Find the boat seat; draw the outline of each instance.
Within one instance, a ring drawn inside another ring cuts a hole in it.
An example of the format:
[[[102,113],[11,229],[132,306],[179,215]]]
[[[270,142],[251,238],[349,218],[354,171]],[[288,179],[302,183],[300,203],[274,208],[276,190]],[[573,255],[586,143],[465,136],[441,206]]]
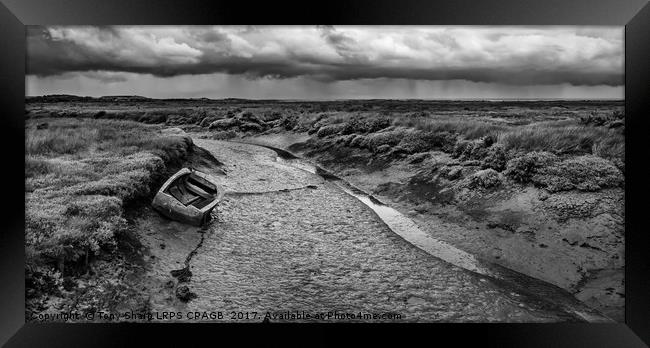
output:
[[[202,197],[195,195],[191,194],[184,189],[183,185],[177,185],[170,188],[169,191],[173,197],[177,199],[179,201],[184,205],[190,205]]]
[[[207,192],[206,192],[199,187],[194,185],[188,180],[186,183],[186,186],[187,190],[195,194],[207,199],[213,197],[213,195]]]
[[[192,181],[196,183],[196,186],[198,186],[205,190],[213,191],[217,191],[217,188],[211,183],[202,177],[191,172],[188,176],[188,181]]]
[[[199,209],[201,209],[214,201],[214,197],[209,198],[211,199],[204,199],[200,201],[196,202],[195,201],[192,205]]]

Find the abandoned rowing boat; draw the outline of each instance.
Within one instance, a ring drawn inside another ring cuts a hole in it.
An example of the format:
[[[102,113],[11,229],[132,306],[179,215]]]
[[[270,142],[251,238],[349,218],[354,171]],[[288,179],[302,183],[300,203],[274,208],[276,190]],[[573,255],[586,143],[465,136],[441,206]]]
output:
[[[172,219],[198,226],[202,225],[209,220],[211,212],[221,199],[224,192],[222,188],[217,184],[206,174],[187,168],[183,168],[168,179],[162,186],[154,198],[152,206],[164,215]]]

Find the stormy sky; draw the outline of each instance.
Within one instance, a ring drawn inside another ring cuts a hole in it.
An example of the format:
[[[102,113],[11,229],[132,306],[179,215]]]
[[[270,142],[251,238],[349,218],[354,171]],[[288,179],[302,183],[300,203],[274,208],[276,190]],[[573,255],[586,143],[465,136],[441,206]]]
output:
[[[551,27],[379,26],[85,26],[29,26],[27,32],[27,66],[26,95],[69,94],[94,96],[111,95],[139,95],[156,98],[186,97],[276,99],[416,98],[421,99],[575,98],[584,99],[623,98],[623,27]]]

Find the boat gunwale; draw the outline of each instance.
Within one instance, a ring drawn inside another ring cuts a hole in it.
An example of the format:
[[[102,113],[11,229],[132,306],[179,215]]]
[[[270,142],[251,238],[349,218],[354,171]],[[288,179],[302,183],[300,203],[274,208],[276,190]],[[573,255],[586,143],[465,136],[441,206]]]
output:
[[[217,183],[210,177],[206,174],[201,172],[184,167],[169,178],[165,182],[158,191],[157,194],[163,194],[167,196],[176,201],[179,201],[175,197],[166,191],[176,180],[185,175],[193,173],[201,177],[209,182],[215,186],[217,192],[215,197],[212,202],[202,208],[198,208],[193,205],[182,205],[187,209],[193,209],[198,211],[204,214],[212,209],[220,202],[224,195],[223,187]]]

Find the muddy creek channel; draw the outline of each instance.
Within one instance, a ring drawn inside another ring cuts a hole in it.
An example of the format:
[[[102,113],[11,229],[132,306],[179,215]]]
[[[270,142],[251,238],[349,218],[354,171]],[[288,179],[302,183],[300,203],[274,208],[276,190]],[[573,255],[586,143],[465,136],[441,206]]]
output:
[[[150,295],[151,311],[221,312],[225,315],[218,321],[261,322],[267,313],[276,314],[271,321],[372,321],[421,322],[507,322],[610,321],[610,319],[591,309],[558,287],[478,258],[432,237],[408,218],[375,198],[323,169],[284,150],[260,145],[194,138],[194,143],[210,152],[223,163],[224,174],[207,172],[226,189],[226,194],[213,213],[213,220],[204,228],[192,227],[168,220],[147,208],[136,222],[150,261],[146,276]],[[389,318],[315,318],[315,313],[400,314]],[[282,316],[288,312],[312,313],[311,318],[295,320]],[[250,313],[242,318],[230,314],[239,312]]]

